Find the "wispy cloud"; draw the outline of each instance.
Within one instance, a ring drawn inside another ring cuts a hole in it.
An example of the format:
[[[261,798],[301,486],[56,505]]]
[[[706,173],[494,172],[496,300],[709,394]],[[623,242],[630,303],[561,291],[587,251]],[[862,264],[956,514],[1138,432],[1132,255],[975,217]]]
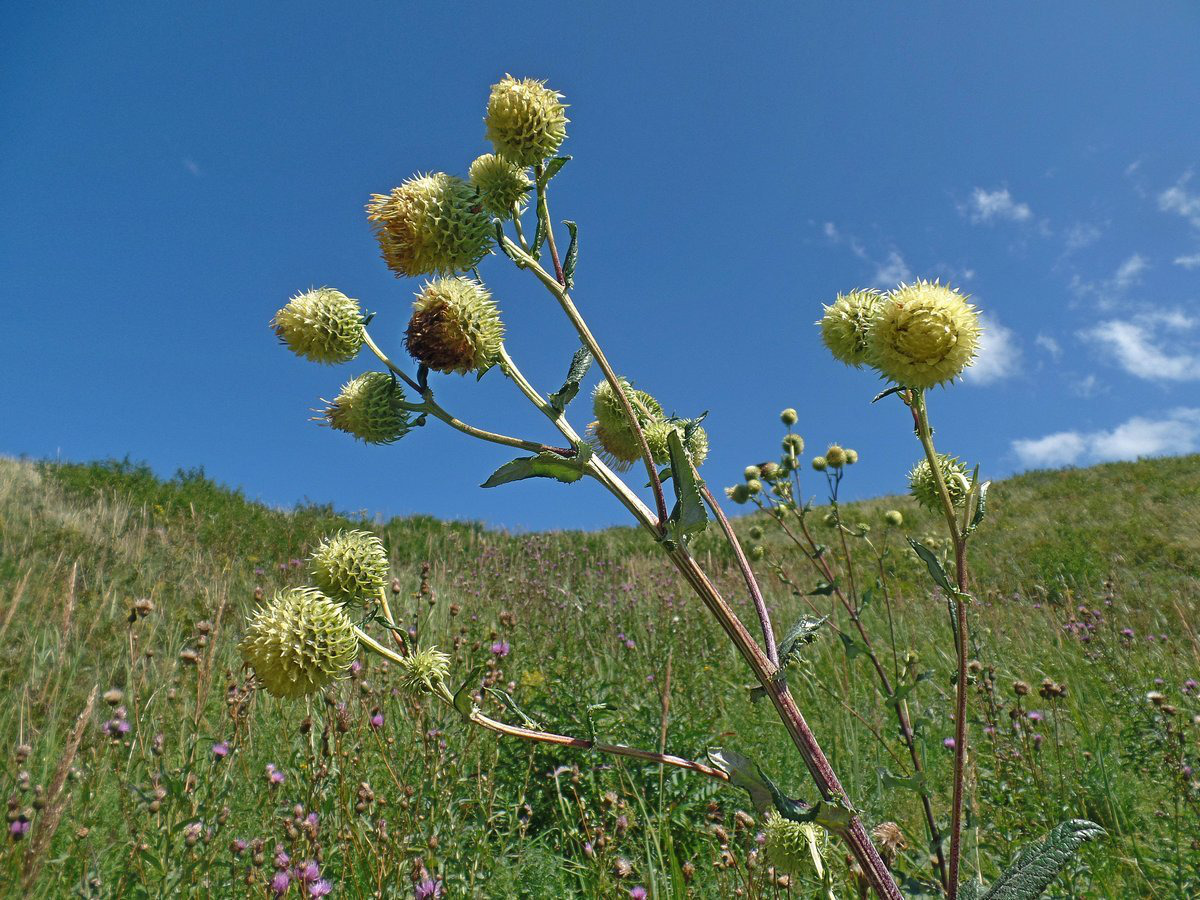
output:
[[[1119,266],[1114,276],[1113,282],[1117,290],[1124,291],[1139,281],[1141,275],[1149,266],[1148,261],[1138,253],[1134,253]]]
[[[203,174],[201,169],[197,163],[193,159],[185,157],[180,161],[185,170],[195,177],[199,177]]]
[[[1055,432],[1039,438],[1014,440],[1011,448],[1023,464],[1029,466],[1056,466],[1127,459],[1149,456],[1184,454],[1200,450],[1200,408],[1179,407],[1158,418],[1133,417],[1112,429],[1086,432],[1076,430]]]
[[[1191,331],[1197,322],[1179,311],[1173,311],[1139,316],[1127,320],[1119,319],[1108,320],[1080,333],[1082,337],[1112,354],[1118,365],[1136,377],[1153,381],[1183,381],[1200,380],[1200,348],[1195,340],[1189,340]]]
[[[1192,254],[1177,257],[1173,260],[1174,264],[1190,270],[1194,268],[1200,267],[1200,252]]]
[[[1062,348],[1056,339],[1046,334],[1038,334],[1035,340],[1035,345],[1049,354],[1052,358],[1057,359],[1061,356]]]
[[[1189,193],[1187,187],[1193,176],[1193,172],[1189,170],[1182,175],[1174,186],[1163,191],[1158,195],[1159,208],[1165,212],[1173,212],[1187,219],[1193,227],[1200,228],[1200,193]]]
[[[1021,367],[1022,353],[1013,331],[988,314],[980,314],[983,330],[979,354],[972,365],[963,372],[965,381],[978,385],[989,385],[1017,374]]]
[[[911,269],[899,252],[891,250],[884,261],[877,263],[876,268],[872,281],[872,286],[879,288],[893,288],[902,282],[908,282],[912,280],[913,276]]]
[[[1015,201],[1009,190],[1005,188],[989,191],[983,188],[977,187],[973,190],[970,200],[959,210],[969,217],[972,222],[979,223],[990,222],[998,219],[1019,222],[1027,221],[1032,218],[1032,211],[1026,203]]]
[[[1139,253],[1133,253],[1121,263],[1111,277],[1097,280],[1086,280],[1077,273],[1073,276],[1068,286],[1076,296],[1095,300],[1102,309],[1115,305],[1129,289],[1139,283],[1142,275],[1150,266],[1149,261]]]
[[[1066,251],[1071,252],[1081,249],[1097,241],[1103,235],[1103,230],[1097,225],[1090,223],[1076,223],[1067,229],[1064,236]]]

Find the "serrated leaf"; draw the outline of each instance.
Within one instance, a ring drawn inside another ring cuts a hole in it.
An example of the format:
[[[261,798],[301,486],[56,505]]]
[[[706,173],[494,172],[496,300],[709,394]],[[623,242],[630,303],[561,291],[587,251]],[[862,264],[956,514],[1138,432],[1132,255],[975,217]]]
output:
[[[534,456],[515,459],[497,469],[481,486],[488,488],[529,478],[540,477],[553,478],[564,483],[574,483],[583,477],[587,462],[593,452],[587,444],[580,444],[574,457],[567,458],[554,453],[544,453]]]
[[[918,556],[925,564],[930,574],[939,587],[949,596],[953,596],[958,592],[951,584],[945,571],[934,553],[922,543],[911,538],[906,539]]]
[[[982,900],[1037,900],[1082,844],[1106,833],[1099,825],[1087,820],[1069,820],[1058,825],[1042,840],[1035,844],[1026,846],[1008,868],[982,896]]]
[[[802,647],[814,640],[821,625],[825,623],[826,617],[814,617],[805,615],[791,627],[780,643],[778,652],[780,669],[785,667],[799,657]]]
[[[585,347],[581,347],[573,355],[565,381],[559,390],[549,395],[548,400],[551,406],[560,413],[564,412],[569,403],[573,400],[580,390],[581,383],[593,362],[593,357],[590,351]]]
[[[714,766],[727,774],[731,784],[747,791],[759,815],[764,814],[774,806],[773,793],[768,779],[765,779],[757,765],[747,758],[733,751],[723,748],[717,748],[708,750],[707,755]]]
[[[578,228],[576,223],[565,219],[563,223],[567,228],[570,234],[570,241],[564,258],[563,267],[565,286],[567,290],[573,289],[574,279],[574,272],[576,267],[578,254]]]
[[[977,881],[969,881],[960,883],[958,894],[959,900],[981,900],[986,886]]]
[[[707,526],[708,517],[690,459],[683,447],[679,431],[673,428],[668,435],[668,444],[676,501],[668,519],[667,539],[679,543],[685,543],[692,534],[704,531]]]

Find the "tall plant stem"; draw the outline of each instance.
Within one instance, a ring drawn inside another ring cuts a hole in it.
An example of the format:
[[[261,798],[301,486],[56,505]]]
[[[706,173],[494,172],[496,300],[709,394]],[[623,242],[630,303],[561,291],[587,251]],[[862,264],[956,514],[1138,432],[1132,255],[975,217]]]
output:
[[[956,521],[953,504],[935,453],[924,392],[913,391],[912,407],[917,433],[936,484],[954,549],[955,563],[956,592],[951,601],[954,611],[955,640],[957,655],[957,671],[955,701],[955,750],[951,823],[948,898],[956,900],[958,892],[964,786],[968,736],[967,723],[967,657],[968,647],[966,543],[965,530],[960,530]]]

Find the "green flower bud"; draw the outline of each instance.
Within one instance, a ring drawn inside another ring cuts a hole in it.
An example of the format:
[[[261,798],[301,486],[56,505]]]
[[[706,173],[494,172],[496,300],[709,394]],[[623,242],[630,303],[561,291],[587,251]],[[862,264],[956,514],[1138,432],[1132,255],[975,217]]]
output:
[[[748,532],[750,538],[756,541],[761,540],[764,534],[763,530],[760,526],[756,525],[750,528]]]
[[[312,583],[328,597],[342,603],[359,603],[378,598],[390,581],[390,567],[387,553],[379,537],[369,532],[353,530],[339,532],[332,537],[326,537],[310,557]]]
[[[785,818],[773,809],[767,815],[765,822],[765,843],[764,848],[767,860],[780,874],[799,875],[804,871],[806,866],[814,867],[820,856],[817,827],[810,823],[798,823]]]
[[[830,511],[823,517],[823,521],[826,526],[835,527],[838,525],[839,519],[836,512]]]
[[[782,441],[782,447],[785,452],[794,456],[798,456],[802,454],[805,446],[803,438],[797,434],[786,434]]]
[[[604,459],[620,471],[642,457],[641,446],[616,392],[608,381],[599,382],[593,393],[593,411],[596,418],[589,426],[591,437]],[[663,409],[654,398],[646,392],[634,389],[623,377],[620,381],[641,428],[645,432],[651,425],[663,421]],[[661,435],[660,452],[665,452],[667,445],[665,431]]]
[[[490,217],[485,213],[475,188],[461,179],[444,173],[412,177],[387,195],[374,195],[367,207],[368,217],[374,228],[385,262],[398,276],[443,275],[468,271],[487,254],[493,231]]]
[[[968,495],[970,488],[967,466],[955,457],[947,454],[937,454],[936,460],[952,504],[956,507],[962,506]],[[935,512],[942,510],[941,500],[935,477],[927,459],[921,459],[909,473],[910,493],[923,506]]]
[[[413,305],[413,312],[406,334],[406,348],[415,359],[437,372],[465,374],[472,371],[482,374],[498,362],[502,348],[504,328],[496,305],[487,289],[477,281],[461,277],[436,279],[424,286]]]
[[[294,296],[286,306],[277,311],[271,325],[278,337],[297,355],[322,364],[346,363],[355,357],[364,343],[363,316],[358,302],[331,288],[321,288]]]
[[[403,662],[399,664],[399,676],[401,688],[406,691],[417,694],[431,692],[443,682],[449,671],[449,656],[433,647],[417,650],[403,658]]]
[[[775,481],[780,475],[780,467],[777,463],[771,462],[765,462],[759,466],[761,477],[768,481]]]
[[[762,483],[757,479],[751,479],[744,483],[751,496],[757,495],[762,491],[763,487]]]
[[[755,465],[749,465],[744,470],[744,478],[747,480],[756,479],[760,477],[761,473],[761,468]]]
[[[850,366],[858,367],[868,360],[867,336],[870,324],[877,311],[881,296],[877,290],[856,290],[846,294],[839,294],[833,305],[824,307],[824,315],[819,322],[823,342],[835,357]]]
[[[881,301],[867,334],[869,362],[883,375],[900,385],[916,389],[925,389],[953,380],[973,361],[978,349],[981,329],[977,310],[962,295],[948,287],[922,280],[912,285],[901,285]]]
[[[545,87],[545,82],[532,79],[518,80],[507,74],[504,79],[492,87],[485,118],[487,140],[491,141],[499,155],[520,166],[533,166],[554,155],[565,139],[567,121],[562,95]]]
[[[313,588],[293,588],[278,592],[268,606],[259,608],[251,617],[245,635],[239,645],[243,660],[252,668],[267,691],[278,697],[298,697],[316,692],[339,678],[348,670],[358,653],[358,643],[353,624],[340,605]]]
[[[845,461],[847,465],[855,464],[858,460],[858,454],[856,450],[847,448],[845,451]]]
[[[684,448],[695,467],[699,468],[706,459],[709,447],[707,435],[702,427],[694,425],[689,436],[684,437],[686,430],[681,423],[670,421],[652,422],[644,427],[644,433],[653,459],[660,464],[667,464],[670,460],[668,438],[671,431],[679,431]]]
[[[405,435],[410,428],[409,412],[400,405],[407,400],[401,384],[390,375],[379,372],[368,372],[347,382],[333,401],[325,401],[328,405],[322,414],[330,427],[350,434],[366,443],[379,444],[392,443]]]
[[[738,504],[744,504],[750,499],[750,492],[745,482],[726,489],[726,495],[734,502]]]
[[[860,535],[866,535],[871,531],[871,527],[868,523],[864,522],[858,522],[855,527],[857,531]]]
[[[817,471],[824,471],[827,467],[827,459],[823,456],[815,456],[811,461],[812,468]]]
[[[786,426],[792,426],[797,422],[798,418],[797,411],[793,408],[787,408],[782,411],[780,415],[781,422]]]
[[[523,207],[533,183],[526,173],[525,168],[497,155],[485,154],[476,159],[471,165],[468,173],[470,182],[477,190],[484,207],[491,214],[503,220],[511,219],[514,206]]]
[[[892,527],[900,527],[903,523],[903,515],[898,510],[889,510],[884,515],[885,522]]]
[[[830,445],[825,455],[825,459],[828,465],[833,468],[840,468],[847,463],[847,453],[840,445]]]
[[[749,548],[749,558],[754,561],[761,561],[765,556],[765,549],[760,545],[755,545]]]

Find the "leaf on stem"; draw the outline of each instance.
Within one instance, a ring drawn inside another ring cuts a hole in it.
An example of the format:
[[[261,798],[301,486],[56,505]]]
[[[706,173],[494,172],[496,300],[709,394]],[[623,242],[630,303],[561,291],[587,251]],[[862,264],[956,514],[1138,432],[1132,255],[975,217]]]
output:
[[[574,354],[565,380],[561,388],[548,396],[549,405],[561,414],[579,392],[582,381],[586,375],[593,361],[593,357],[590,351],[585,347],[581,347]]]
[[[836,579],[832,582],[820,581],[812,591],[808,592],[808,596],[830,596],[837,588]]]
[[[690,458],[684,449],[678,429],[672,429],[668,435],[668,444],[676,501],[668,519],[667,537],[663,541],[675,544],[686,543],[692,534],[704,531],[707,526],[708,518]]]
[[[910,777],[903,777],[894,775],[885,768],[881,767],[877,769],[881,783],[888,788],[898,788],[912,791],[923,796],[929,795],[925,777],[923,773],[916,773]]]
[[[815,639],[820,626],[826,622],[827,617],[814,617],[805,615],[789,629],[779,645],[779,668],[783,668],[799,658],[802,647]]]
[[[1025,847],[1000,877],[982,896],[981,900],[1034,900],[1039,897],[1083,843],[1106,834],[1105,830],[1091,821],[1076,819],[1062,823],[1056,827],[1040,842]]]
[[[774,806],[772,787],[757,765],[747,758],[733,751],[723,748],[709,749],[707,755],[714,766],[729,775],[730,783],[747,791],[759,815],[764,814]]]
[[[977,485],[976,489],[975,506],[971,521],[965,532],[968,534],[972,533],[984,519],[986,512],[986,503],[987,495],[991,482],[985,481]]]
[[[487,488],[535,477],[544,477],[553,478],[564,483],[574,483],[583,477],[587,463],[593,452],[587,444],[579,444],[574,457],[564,457],[555,453],[541,453],[535,456],[515,459],[497,469],[481,486]]]
[[[932,551],[920,542],[910,538],[906,539],[921,560],[925,563],[928,570],[935,582],[947,595],[952,597],[958,593],[949,580],[947,575],[940,562]]]
[[[556,157],[547,163],[538,182],[539,186],[544,188],[549,182],[563,167],[568,162],[573,158],[569,155],[566,156]]]
[[[574,281],[573,277],[577,262],[578,250],[578,225],[574,222],[567,219],[562,222],[567,228],[570,234],[569,244],[564,258],[563,269],[566,290],[572,290]]]
[[[453,704],[456,710],[465,717],[469,717],[473,711],[474,705],[472,694],[481,684],[481,679],[485,666],[480,665],[474,668],[454,695]]]

